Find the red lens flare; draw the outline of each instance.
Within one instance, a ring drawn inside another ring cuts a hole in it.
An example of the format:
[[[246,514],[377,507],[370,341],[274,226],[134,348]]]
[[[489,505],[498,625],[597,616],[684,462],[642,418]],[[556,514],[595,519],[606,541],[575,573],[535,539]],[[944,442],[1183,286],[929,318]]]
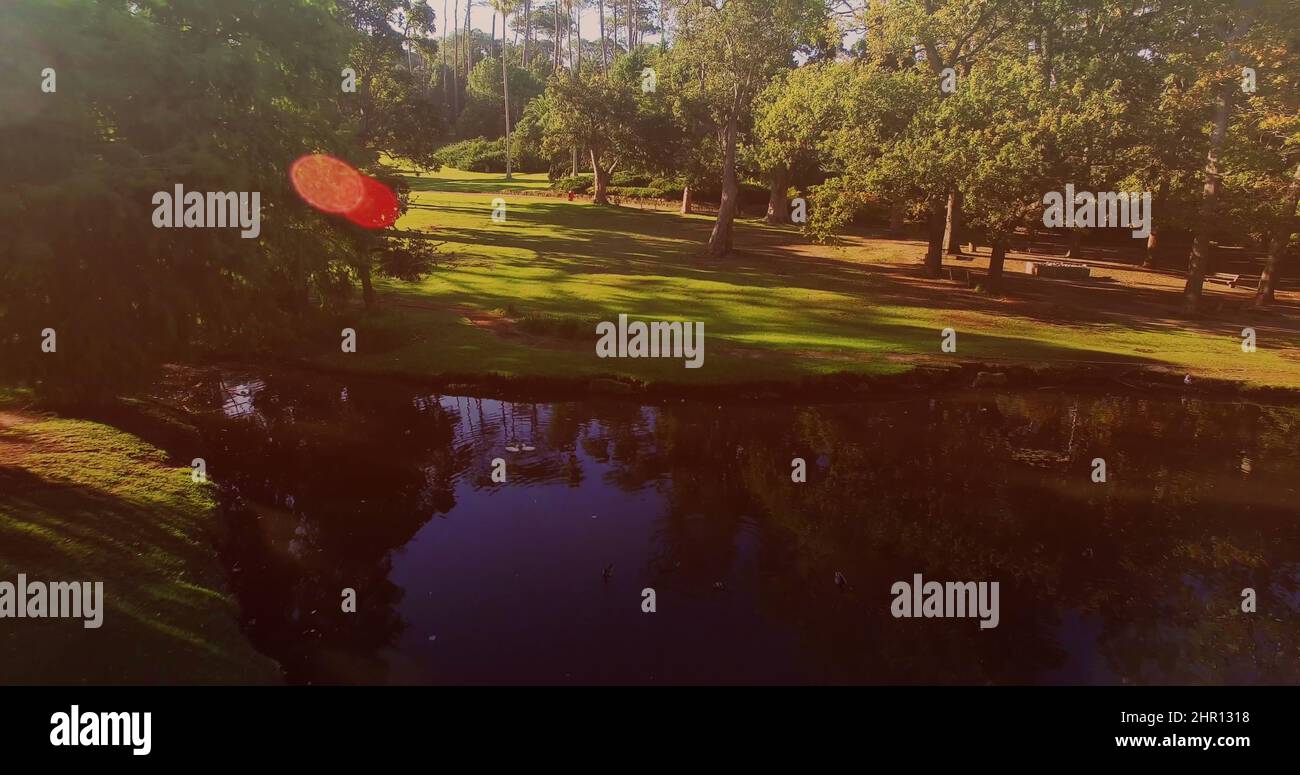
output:
[[[289,171],[291,183],[297,192],[307,203],[324,212],[342,215],[359,226],[373,229],[386,228],[395,222],[400,211],[397,196],[383,183],[362,174],[345,161],[323,154],[311,154],[300,158],[292,164]]]
[[[289,170],[291,182],[298,194],[310,205],[327,213],[345,213],[355,208],[362,202],[365,191],[361,174],[345,161],[323,154],[312,154],[300,158],[292,164]]]
[[[385,185],[376,179],[363,176],[364,197],[358,205],[343,215],[358,226],[373,229],[387,228],[392,225],[398,217],[400,208],[397,196]]]

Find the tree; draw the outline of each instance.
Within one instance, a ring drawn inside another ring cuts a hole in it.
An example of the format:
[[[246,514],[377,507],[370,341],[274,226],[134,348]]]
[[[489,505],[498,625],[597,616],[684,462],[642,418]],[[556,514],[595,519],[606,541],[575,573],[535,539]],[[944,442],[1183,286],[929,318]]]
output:
[[[917,68],[887,69],[873,62],[855,61],[829,64],[824,72],[844,84],[835,88],[839,98],[838,123],[822,135],[819,152],[829,176],[824,183],[813,188],[814,206],[809,225],[812,234],[824,240],[847,224],[873,199],[889,203],[896,212],[919,204],[928,219],[930,238],[925,260],[926,273],[937,277],[941,268],[942,205],[947,191],[952,188],[962,162],[954,153],[957,148],[941,131],[940,93],[931,75]]]
[[[208,6],[196,15],[189,3],[153,2],[146,7],[71,0],[56,4],[25,2],[5,5],[0,31],[0,60],[8,71],[29,66],[12,58],[37,46],[78,77],[58,90],[72,99],[49,100],[38,117],[9,107],[30,104],[28,85],[0,84],[0,176],[0,287],[24,289],[0,299],[0,356],[6,375],[34,383],[43,391],[87,397],[152,379],[154,367],[199,345],[249,349],[290,335],[318,303],[336,305],[348,291],[346,248],[337,224],[303,205],[289,185],[288,166],[305,152],[322,151],[364,162],[371,154],[357,143],[339,101],[358,96],[340,94],[340,70],[357,38],[348,23],[318,4],[288,0],[274,4],[239,0]],[[244,240],[238,230],[154,228],[152,197],[181,183],[186,191],[258,192],[262,206],[259,236]],[[47,327],[57,330],[58,355],[40,353],[40,332]]]
[[[1007,0],[898,0],[894,2],[869,4],[864,14],[868,37],[868,47],[877,49],[877,56],[893,64],[918,63],[929,71],[937,85],[942,78],[968,74],[976,63],[994,51],[1004,35],[1015,27],[1022,13],[1020,4]],[[931,241],[940,243],[929,247],[930,252],[946,247],[949,254],[959,253],[960,201],[955,187],[936,195],[944,201],[929,203],[932,221],[939,217],[933,213],[942,207],[945,212],[943,228],[931,225]],[[940,90],[940,96],[947,96],[947,90]],[[944,76],[951,69],[952,75]]]
[[[755,162],[769,182],[769,201],[766,218],[769,224],[787,223],[789,219],[788,187],[800,172],[815,170],[818,166],[817,149],[824,141],[825,133],[842,120],[840,92],[846,85],[847,68],[819,63],[779,73],[756,100],[753,136]]]
[[[508,59],[508,40],[506,32],[506,22],[509,14],[517,8],[518,0],[490,0],[492,6],[502,17],[502,53],[501,57],[502,77],[502,88],[504,108],[504,114],[506,158],[506,165],[505,180],[512,180],[511,169],[510,134],[511,120],[510,113]]]
[[[738,205],[737,147],[744,124],[749,120],[755,98],[775,71],[792,65],[794,52],[802,42],[813,37],[825,15],[824,4],[810,0],[729,0],[716,4],[708,1],[680,3],[675,10],[680,24],[685,30],[673,52],[689,68],[701,73],[701,80],[688,82],[707,107],[722,150],[721,169],[721,199],[718,215],[706,249],[711,255],[720,256],[731,253],[732,231]]]
[[[527,70],[529,62],[529,45],[532,33],[532,17],[531,0],[524,0],[524,24],[525,28],[523,38],[523,45],[521,59],[522,66]]]
[[[1261,274],[1255,299],[1256,306],[1263,306],[1273,303],[1278,279],[1282,269],[1283,260],[1297,227],[1297,207],[1300,203],[1300,164],[1297,165],[1290,183],[1281,198],[1281,202],[1269,240],[1269,249],[1265,266]]]
[[[636,101],[633,84],[624,79],[607,78],[595,73],[576,74],[574,78],[562,73],[552,76],[542,98],[547,101],[543,126],[545,149],[552,155],[576,148],[588,150],[593,171],[593,204],[608,204],[608,185],[614,170],[643,153],[643,146],[636,130]]]
[[[1041,192],[1048,187],[1046,151],[1051,144],[1049,123],[1042,120],[1054,110],[1048,87],[1040,80],[1036,64],[1012,56],[983,62],[972,69],[959,92],[941,104],[956,131],[952,133],[958,145],[957,154],[961,162],[956,184],[966,208],[964,212],[968,225],[983,232],[992,249],[985,288],[994,292],[1000,288],[1008,243],[1017,228],[1041,216]]]
[[[1222,173],[1220,159],[1237,96],[1240,92],[1240,75],[1241,61],[1239,44],[1249,31],[1254,17],[1257,0],[1238,0],[1238,7],[1219,23],[1221,27],[1227,27],[1220,55],[1211,61],[1211,68],[1205,77],[1217,83],[1213,120],[1205,157],[1203,191],[1183,298],[1182,311],[1184,315],[1193,316],[1199,312],[1203,283],[1211,258],[1211,231],[1219,214]]]
[[[598,4],[600,48],[602,74],[606,73],[608,69],[608,61],[605,23],[604,0],[597,0]]]
[[[381,149],[423,163],[430,163],[432,155],[445,137],[445,118],[437,102],[413,72],[409,50],[418,47],[425,56],[431,56],[436,42],[432,39],[433,19],[431,9],[422,0],[340,0],[339,15],[356,33],[346,62],[356,71],[357,95],[341,101],[342,110],[356,123],[359,142],[369,147]],[[402,32],[393,27],[394,21],[402,24]]]
[[[479,61],[471,73],[465,90],[465,107],[456,125],[456,136],[467,139],[477,137],[494,138],[503,136],[502,114],[504,109],[503,95],[506,89],[502,83],[502,66],[496,57]],[[533,73],[522,69],[513,62],[506,67],[506,72],[509,77],[510,111],[510,123],[512,130],[522,114],[526,104],[544,90],[544,82]]]
[[[1254,302],[1258,306],[1271,305],[1297,223],[1297,207],[1300,202],[1300,95],[1293,86],[1300,78],[1300,8],[1293,0],[1267,3],[1258,9],[1252,31],[1243,44],[1244,60],[1252,63],[1251,77],[1255,79],[1255,90],[1245,94],[1224,148],[1225,164],[1231,169],[1224,179],[1231,194],[1231,223],[1239,230],[1253,234],[1267,251]]]

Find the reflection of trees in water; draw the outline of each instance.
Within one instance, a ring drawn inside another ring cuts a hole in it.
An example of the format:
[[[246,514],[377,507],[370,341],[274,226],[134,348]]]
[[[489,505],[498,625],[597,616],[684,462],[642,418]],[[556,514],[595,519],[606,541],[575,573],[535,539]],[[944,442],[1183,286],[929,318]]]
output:
[[[866,675],[878,680],[1030,680],[1042,670],[1059,666],[1063,656],[1052,633],[1061,607],[1101,616],[1099,646],[1112,671],[1133,681],[1297,679],[1296,668],[1279,657],[1296,649],[1296,635],[1281,622],[1294,613],[1295,570],[1300,544],[1291,480],[1296,474],[1296,413],[1234,406],[1111,399],[1073,401],[1053,396],[997,400],[805,409],[753,447],[745,468],[748,486],[771,519],[792,535],[800,570],[816,591],[837,568],[858,579],[858,593],[879,598],[858,610],[826,593],[827,608],[813,615],[801,590],[789,596],[790,613],[815,626],[807,641],[826,650],[841,678]],[[893,621],[885,613],[889,583],[920,571],[933,580],[985,579],[1002,581],[1003,621],[995,636],[948,623]],[[828,461],[802,485],[792,484],[785,473],[794,454]],[[1237,615],[1240,589],[1252,583],[1260,595],[1260,615]],[[1088,477],[1093,456],[1107,458],[1111,482],[1096,486]],[[1244,477],[1238,465],[1242,454],[1260,462]]]
[[[745,580],[763,613],[799,635],[814,680],[1025,682],[1063,668],[1068,647],[1090,657],[1093,643],[1061,641],[1095,637],[1101,672],[1091,676],[1076,665],[1064,680],[1199,681],[1298,680],[1293,627],[1300,532],[1295,516],[1300,412],[1265,407],[1107,397],[1071,398],[1049,394],[808,407],[672,403],[656,408],[602,401],[545,405],[425,396],[413,399],[402,386],[350,384],[348,391],[271,379],[253,398],[257,415],[215,427],[209,470],[243,497],[236,557],[261,559],[235,576],[258,638],[302,676],[382,681],[386,668],[375,655],[393,642],[404,626],[395,612],[402,593],[387,580],[392,550],[405,545],[431,517],[451,511],[457,481],[489,489],[492,458],[507,457],[511,485],[584,483],[590,463],[600,467],[601,484],[631,493],[655,490],[664,500],[646,571],[655,585],[707,589],[746,562]],[[1001,583],[1001,625],[981,633],[976,620],[894,620],[889,614],[890,584],[920,571],[927,580],[995,580]],[[1246,585],[1258,590],[1259,614],[1239,614],[1239,592]],[[359,590],[358,614],[341,615],[339,590]],[[1090,482],[1092,458],[1106,459],[1110,483]],[[807,484],[789,481],[795,455],[808,462]],[[1065,608],[1089,622],[1082,636],[1064,625]],[[513,436],[537,447],[531,454],[504,453]],[[842,593],[832,584],[835,571],[843,571],[853,589]]]
[[[764,536],[753,559],[762,602],[797,627],[829,680],[1005,682],[1028,681],[1064,664],[1061,609],[1100,619],[1099,647],[1114,675],[1136,681],[1246,679],[1263,674],[1275,680],[1295,680],[1295,668],[1279,665],[1278,650],[1295,649],[1295,635],[1268,616],[1234,617],[1241,587],[1254,584],[1262,611],[1285,609],[1293,595],[1300,534],[1286,515],[1288,476],[1295,476],[1297,413],[1288,410],[1117,398],[1075,399],[1040,395],[972,401],[923,401],[802,408],[670,404],[654,413],[629,403],[564,404],[554,407],[547,442],[556,451],[577,449],[606,468],[604,482],[629,492],[655,486],[666,499],[648,569],[655,583],[708,587],[736,563],[741,528],[756,521]],[[998,580],[1002,586],[1002,622],[996,633],[980,632],[975,621],[894,620],[888,615],[889,586],[919,571],[931,580]],[[790,459],[803,456],[810,466],[808,484],[790,482]],[[1092,458],[1106,458],[1111,482],[1091,483]],[[841,595],[830,582],[836,569],[850,578],[854,591]],[[532,480],[564,479],[564,472],[545,468],[528,472]],[[1243,457],[1252,461],[1249,475],[1240,470]]]
[[[454,481],[472,461],[472,447],[454,444],[460,417],[433,398],[394,397],[394,391],[353,383],[345,395],[336,388],[268,378],[266,387],[254,397],[257,417],[217,424],[208,432],[210,470],[225,490],[236,528],[231,552],[243,565],[232,574],[255,640],[283,662],[294,680],[382,680],[385,666],[372,655],[393,642],[404,626],[395,612],[402,592],[388,580],[391,550],[406,544],[431,517],[454,508]],[[346,587],[358,591],[357,613],[341,612],[341,591]]]

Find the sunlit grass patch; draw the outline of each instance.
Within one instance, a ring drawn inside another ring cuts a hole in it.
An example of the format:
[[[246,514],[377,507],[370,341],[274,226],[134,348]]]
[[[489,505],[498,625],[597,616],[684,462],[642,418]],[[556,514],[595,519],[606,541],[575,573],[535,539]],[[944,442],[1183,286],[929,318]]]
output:
[[[0,579],[12,581],[21,573],[33,581],[103,581],[105,612],[101,629],[84,629],[80,620],[10,620],[0,644],[0,683],[149,683],[272,682],[280,679],[276,665],[253,649],[239,629],[237,608],[215,550],[222,532],[210,483],[193,483],[189,467],[175,467],[162,451],[136,437],[96,422],[63,418],[43,419],[29,417],[0,431]]]

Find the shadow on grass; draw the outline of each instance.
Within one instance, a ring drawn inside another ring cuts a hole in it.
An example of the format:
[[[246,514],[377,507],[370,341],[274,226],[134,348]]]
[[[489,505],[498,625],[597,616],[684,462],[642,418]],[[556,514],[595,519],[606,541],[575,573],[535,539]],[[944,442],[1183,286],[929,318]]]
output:
[[[533,179],[526,177],[517,177],[509,181],[503,177],[487,177],[476,179],[452,179],[440,177],[418,176],[408,174],[402,176],[409,188],[416,192],[433,192],[475,194],[503,192],[522,190],[545,190],[549,188],[549,183],[544,176],[540,179]]]
[[[77,449],[64,449],[35,433],[25,440],[32,443],[0,469],[0,580],[12,582],[22,573],[31,581],[103,582],[103,626],[86,630],[81,619],[27,619],[11,621],[0,641],[0,683],[61,684],[80,683],[141,684],[277,682],[279,675],[273,663],[255,652],[239,631],[237,607],[229,594],[214,544],[216,522],[210,499],[192,492],[184,469],[162,468],[151,460],[103,456]],[[2,444],[23,439],[22,428],[44,424],[33,423],[4,432]],[[109,445],[117,434],[104,428]]]
[[[733,254],[719,259],[703,252],[713,221],[669,212],[510,197],[507,223],[492,223],[490,200],[469,198],[415,203],[416,210],[447,216],[428,224],[439,236],[488,261],[472,273],[436,272],[448,294],[388,287],[411,303],[424,296],[433,304],[457,303],[498,310],[514,302],[525,311],[556,315],[661,315],[702,320],[728,345],[815,354],[819,360],[854,359],[864,352],[931,357],[937,349],[937,324],[954,312],[952,325],[962,331],[961,357],[1155,364],[1175,343],[1169,335],[1196,334],[1221,340],[1249,320],[1274,348],[1300,348],[1300,322],[1287,316],[1288,304],[1264,315],[1233,306],[1229,314],[1189,320],[1178,317],[1179,290],[1117,283],[1048,280],[1007,271],[999,294],[986,294],[950,281],[927,278],[920,267],[925,245],[912,239],[888,240],[851,233],[835,248],[813,245],[794,227],[773,227],[754,220],[737,220]],[[1134,334],[1121,345],[1128,354],[1099,350],[1095,336]],[[576,307],[573,290],[591,289]],[[1020,258],[1008,256],[1009,271],[1019,267]],[[962,313],[988,316],[988,321],[963,317]],[[971,275],[980,282],[984,271],[975,267]]]

